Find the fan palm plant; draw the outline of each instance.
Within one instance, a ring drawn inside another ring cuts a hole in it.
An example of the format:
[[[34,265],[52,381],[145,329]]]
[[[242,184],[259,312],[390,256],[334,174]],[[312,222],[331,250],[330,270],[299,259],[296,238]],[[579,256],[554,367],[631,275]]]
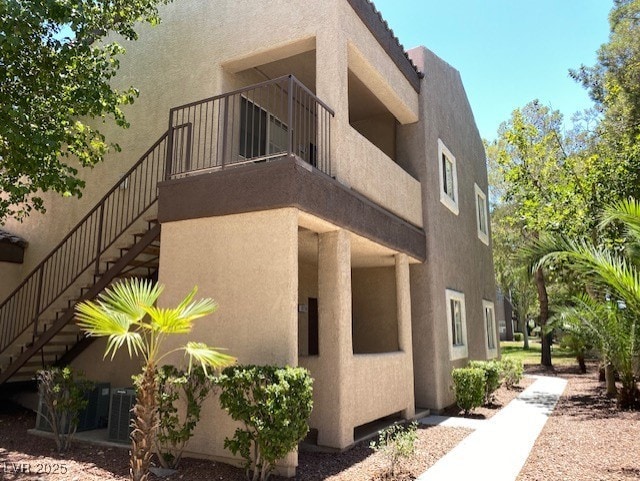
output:
[[[530,252],[536,259],[534,268],[559,262],[584,280],[589,296],[576,299],[583,320],[590,324],[602,342],[606,340],[609,352],[605,354],[605,361],[611,362],[620,373],[624,384],[620,400],[624,407],[637,406],[640,400],[636,384],[637,379],[635,365],[640,354],[640,278],[640,202],[631,199],[614,204],[605,209],[600,227],[604,227],[613,222],[621,222],[625,229],[626,245],[624,251],[617,251],[602,245],[595,245],[587,240],[574,240],[548,237],[538,240]],[[607,318],[596,322],[593,320],[603,316]]]
[[[94,301],[81,302],[76,308],[78,325],[91,337],[108,337],[104,358],[110,355],[111,359],[125,344],[130,357],[140,357],[142,362],[142,372],[136,379],[137,395],[132,424],[132,445],[130,465],[130,473],[133,481],[147,481],[155,430],[158,423],[156,393],[156,368],[165,357],[174,352],[183,351],[189,359],[189,368],[196,362],[205,370],[222,368],[236,362],[234,358],[202,343],[192,341],[181,347],[164,352],[162,346],[167,337],[173,334],[185,334],[191,332],[193,321],[215,311],[217,306],[212,299],[194,300],[197,288],[193,289],[176,308],[160,308],[155,305],[164,287],[147,280],[130,279],[109,287]]]

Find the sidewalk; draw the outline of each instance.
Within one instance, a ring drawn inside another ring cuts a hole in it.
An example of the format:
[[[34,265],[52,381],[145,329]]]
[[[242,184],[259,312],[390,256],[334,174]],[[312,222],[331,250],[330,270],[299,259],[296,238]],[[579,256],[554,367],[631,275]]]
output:
[[[534,383],[493,417],[486,421],[470,420],[451,421],[452,418],[446,418],[431,416],[419,421],[424,424],[455,425],[476,429],[457,446],[419,477],[417,481],[445,481],[466,479],[500,481],[514,481],[522,468],[538,436],[555,406],[566,385],[566,380],[551,377],[533,376],[537,379]]]

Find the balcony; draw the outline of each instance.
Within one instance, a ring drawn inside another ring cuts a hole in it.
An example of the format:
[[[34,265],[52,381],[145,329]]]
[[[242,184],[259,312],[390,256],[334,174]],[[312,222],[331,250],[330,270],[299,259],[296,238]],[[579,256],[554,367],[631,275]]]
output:
[[[184,178],[250,164],[259,165],[275,159],[294,158],[335,179],[352,193],[357,193],[418,228],[422,228],[422,206],[420,182],[409,175],[384,152],[349,124],[334,121],[335,112],[293,75],[288,75],[171,109],[166,171],[166,180]],[[369,101],[370,97],[356,98],[350,100]]]
[[[332,169],[330,152],[331,122],[334,112],[291,74],[224,94],[171,109],[170,114],[169,142],[167,162],[167,179],[177,178],[224,169],[250,163],[255,163],[286,156],[296,156],[331,177]]]

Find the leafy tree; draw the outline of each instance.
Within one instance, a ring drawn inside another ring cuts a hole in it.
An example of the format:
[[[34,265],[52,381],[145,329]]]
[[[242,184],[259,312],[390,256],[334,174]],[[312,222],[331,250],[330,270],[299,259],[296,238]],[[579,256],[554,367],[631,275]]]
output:
[[[527,321],[534,313],[535,307],[536,291],[526,265],[521,261],[519,254],[523,241],[523,226],[521,222],[517,223],[514,216],[515,206],[508,204],[502,204],[494,207],[491,215],[493,256],[497,284],[504,295],[508,298],[512,305],[519,329],[524,333],[524,349],[529,349],[528,338],[528,333],[526,325]]]
[[[97,301],[84,301],[76,307],[78,324],[90,337],[108,337],[105,357],[111,354],[111,359],[125,343],[130,356],[142,356],[142,372],[136,379],[137,395],[134,410],[131,458],[131,476],[133,481],[146,481],[153,449],[155,431],[158,424],[156,367],[165,357],[174,352],[184,351],[189,359],[189,370],[194,362],[198,363],[206,374],[207,368],[221,368],[235,362],[234,358],[200,342],[190,341],[184,346],[166,352],[162,352],[162,346],[168,335],[190,333],[194,320],[214,312],[217,306],[211,299],[194,300],[197,289],[193,289],[176,308],[157,308],[155,304],[163,290],[162,286],[146,280],[130,279],[114,285],[100,294]]]
[[[587,373],[586,358],[586,353],[594,347],[593,337],[594,333],[583,321],[584,317],[583,313],[575,310],[575,298],[571,304],[564,304],[560,305],[557,312],[550,318],[547,328],[558,330],[561,332],[560,346],[571,350],[575,355],[582,374]]]
[[[32,1],[0,0],[0,148],[0,189],[4,194],[0,199],[0,221],[10,215],[21,219],[33,210],[45,211],[41,192],[51,191],[70,196],[80,196],[85,183],[78,176],[78,166],[92,166],[101,161],[110,147],[120,149],[116,144],[110,144],[95,125],[97,120],[113,119],[118,126],[127,127],[127,122],[120,107],[133,102],[138,93],[134,87],[118,91],[110,85],[119,68],[119,57],[125,50],[114,39],[116,34],[127,40],[137,40],[136,27],[142,22],[156,25],[159,21],[157,6],[170,0],[62,0]]]
[[[585,216],[583,204],[574,201],[575,193],[582,189],[581,180],[574,169],[574,158],[568,154],[568,147],[562,132],[562,115],[542,105],[536,100],[513,112],[511,119],[500,127],[498,139],[491,144],[487,154],[494,157],[493,162],[498,166],[505,183],[504,200],[514,207],[509,221],[512,225],[520,225],[525,242],[539,237],[541,233],[565,231],[567,227],[581,221]],[[540,326],[544,326],[549,316],[549,305],[546,278],[541,267],[533,272],[538,297]],[[543,336],[541,362],[544,366],[551,366],[551,335]]]
[[[621,193],[621,198],[629,196],[640,198],[640,90],[638,86],[640,75],[640,0],[614,0],[614,6],[609,15],[610,35],[608,42],[602,45],[598,51],[596,65],[589,67],[582,65],[579,69],[570,71],[571,76],[583,85],[588,91],[601,118],[596,130],[600,140],[598,148],[598,157],[614,159],[616,168],[622,175],[613,176],[608,183],[611,189]]]
[[[627,199],[605,209],[602,223],[604,227],[612,222],[622,222],[625,227],[627,242],[626,250],[622,253],[599,244],[595,245],[588,239],[569,239],[560,237],[545,237],[537,242],[535,251],[539,259],[538,264],[561,263],[584,280],[589,294],[575,299],[576,308],[572,312],[572,316],[580,318],[597,337],[606,360],[613,364],[621,375],[623,387],[620,397],[620,404],[625,407],[640,407],[640,395],[638,391],[635,364],[640,354],[640,202]]]

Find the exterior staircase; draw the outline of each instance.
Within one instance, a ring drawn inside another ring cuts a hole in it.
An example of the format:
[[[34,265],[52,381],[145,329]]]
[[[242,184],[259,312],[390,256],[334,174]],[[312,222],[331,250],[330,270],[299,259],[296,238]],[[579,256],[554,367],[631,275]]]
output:
[[[85,336],[74,323],[75,307],[78,302],[94,298],[106,287],[120,279],[127,277],[155,278],[159,264],[160,246],[160,224],[156,221],[157,183],[165,179],[167,136],[166,132],[107,193],[46,258],[38,265],[0,306],[0,384],[33,380],[38,370],[48,366],[67,364],[94,340]]]
[[[32,380],[39,369],[51,365],[64,365],[80,353],[90,342],[73,322],[75,305],[80,301],[95,298],[106,286],[123,277],[153,277],[157,271],[160,251],[160,226],[155,220],[157,213],[158,183],[166,179],[190,176],[286,156],[299,158],[325,174],[331,175],[330,140],[333,111],[291,74],[206,99],[172,108],[169,113],[169,129],[107,193],[44,260],[36,267],[0,306],[0,383]]]

